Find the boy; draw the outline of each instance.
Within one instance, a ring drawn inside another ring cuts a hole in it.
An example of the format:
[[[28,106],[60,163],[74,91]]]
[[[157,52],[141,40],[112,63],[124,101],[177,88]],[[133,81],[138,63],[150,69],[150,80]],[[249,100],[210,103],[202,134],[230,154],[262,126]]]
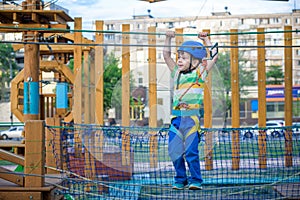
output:
[[[216,51],[214,48],[213,57],[210,61],[206,58],[207,54],[205,47],[200,42],[194,41],[186,41],[178,48],[178,59],[177,64],[171,57],[171,39],[175,37],[175,31],[167,31],[166,34],[165,45],[163,53],[164,59],[167,65],[171,71],[171,75],[174,80],[174,91],[172,109],[172,116],[171,125],[169,131],[169,141],[168,152],[176,171],[175,180],[172,189],[183,190],[187,185],[190,190],[198,190],[202,189],[201,184],[203,182],[200,169],[199,154],[198,147],[199,139],[200,119],[203,114],[203,98],[204,82],[208,72],[209,72],[217,60],[218,56]],[[207,36],[207,33],[201,32],[198,36],[199,39],[203,40],[205,44],[211,46],[211,43]],[[186,172],[185,161],[187,162],[191,176],[192,177],[187,177]]]

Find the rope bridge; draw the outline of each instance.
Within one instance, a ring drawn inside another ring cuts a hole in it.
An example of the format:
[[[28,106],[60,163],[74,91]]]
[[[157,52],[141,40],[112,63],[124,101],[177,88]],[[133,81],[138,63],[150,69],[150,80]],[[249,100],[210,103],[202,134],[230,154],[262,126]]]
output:
[[[107,127],[96,125],[65,124],[61,127],[53,126],[46,126],[54,136],[60,131],[60,146],[52,142],[53,150],[57,168],[61,173],[63,182],[59,191],[64,194],[66,199],[270,199],[295,198],[300,196],[300,146],[299,142],[300,136],[299,127],[278,127],[261,129],[249,128],[233,129],[229,128],[217,129],[202,129],[200,136],[202,140],[199,144],[200,162],[203,181],[203,190],[199,191],[182,190],[178,191],[171,188],[175,174],[172,163],[168,155],[168,128],[121,127],[117,126]],[[233,135],[236,131],[238,135],[239,153],[238,157],[239,163],[238,169],[233,166],[233,143]],[[265,155],[260,154],[260,136],[264,134]],[[290,156],[292,164],[287,167],[286,156]],[[266,157],[265,165],[260,164],[261,155]],[[286,150],[290,139],[292,143],[291,151]],[[207,165],[207,157],[212,161],[212,168]],[[253,137],[246,137],[249,132],[253,133]],[[289,132],[292,134],[292,138],[288,138]]]

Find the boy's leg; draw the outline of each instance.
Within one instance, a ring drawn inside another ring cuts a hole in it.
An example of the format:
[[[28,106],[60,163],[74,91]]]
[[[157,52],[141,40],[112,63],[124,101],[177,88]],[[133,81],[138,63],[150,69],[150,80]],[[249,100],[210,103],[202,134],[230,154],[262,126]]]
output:
[[[180,184],[187,185],[187,178],[186,174],[185,161],[183,156],[184,150],[183,142],[181,138],[175,133],[171,131],[169,133],[169,144],[168,149],[169,155],[172,161],[173,165],[175,169],[176,174],[174,180],[175,178],[175,184]]]
[[[190,179],[189,177],[189,182],[190,184],[197,183],[201,184],[203,182],[201,173],[200,168],[199,152],[198,147],[199,141],[198,132],[196,132],[188,136],[188,138],[186,138],[186,146],[185,153],[186,157],[185,157],[188,164],[191,175]]]
[[[198,132],[200,128],[200,116],[190,116],[192,117],[188,117],[184,118],[184,122],[181,122],[185,125],[184,128],[183,126],[185,135],[184,134],[185,144],[185,159],[188,164],[191,176],[190,178],[189,176],[189,189],[194,189],[194,188],[190,186],[197,186],[198,189],[202,189],[200,187],[203,180],[202,179],[200,168],[199,154],[198,145],[200,141],[199,137]]]

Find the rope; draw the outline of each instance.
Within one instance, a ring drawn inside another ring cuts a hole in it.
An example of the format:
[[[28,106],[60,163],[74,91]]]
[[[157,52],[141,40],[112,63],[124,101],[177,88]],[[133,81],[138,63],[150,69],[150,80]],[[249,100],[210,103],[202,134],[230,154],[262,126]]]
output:
[[[161,35],[165,35],[165,33],[161,33],[157,32],[156,33],[148,32],[127,32],[112,30],[101,30],[103,31],[97,30],[90,30],[84,29],[80,30],[74,29],[51,28],[30,28],[26,27],[10,26],[0,26],[0,30],[3,29],[9,29],[23,31],[37,31],[58,32],[69,32],[94,33],[99,33],[116,34],[120,34],[131,35],[129,34],[136,35],[156,35],[160,36]],[[291,33],[289,32],[295,33],[299,33],[300,31],[300,30],[280,30],[276,31],[271,31],[257,32],[253,31],[245,32],[236,32],[230,33],[232,32],[212,33],[208,34],[208,36],[225,35],[238,35],[259,34],[263,34],[284,33]],[[186,34],[174,34],[177,36],[198,36],[198,33],[192,33],[188,34],[184,33]]]
[[[36,42],[10,41],[0,41],[0,43],[20,44],[29,44],[48,45],[57,45],[62,46],[60,45],[73,46],[90,46],[95,47],[99,46],[104,47],[110,46],[117,47],[124,47],[122,46],[129,47],[157,47],[161,48],[165,47],[165,45],[161,45],[137,44],[118,44],[104,43],[100,44],[92,43],[56,43],[40,42]],[[227,49],[234,48],[246,48],[244,49],[251,48],[300,48],[300,45],[267,45],[263,46],[249,45],[219,45],[218,48],[229,48]],[[172,45],[169,47],[179,47],[179,45]],[[211,46],[205,46],[205,48],[209,48]]]

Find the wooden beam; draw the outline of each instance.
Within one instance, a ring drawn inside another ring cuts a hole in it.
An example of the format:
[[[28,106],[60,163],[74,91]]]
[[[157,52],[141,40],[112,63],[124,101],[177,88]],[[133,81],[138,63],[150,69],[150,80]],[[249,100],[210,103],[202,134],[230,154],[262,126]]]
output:
[[[74,86],[74,93],[73,100],[74,104],[72,110],[75,125],[76,124],[81,124],[82,122],[82,47],[80,46],[75,46],[74,49],[74,73],[75,77]],[[80,134],[80,130],[75,130],[74,136],[75,144],[75,156],[78,157],[82,157],[82,142]],[[75,18],[75,25],[74,29],[77,30],[74,34],[75,34],[74,41],[76,43],[81,43],[82,41],[82,33],[80,32],[82,29],[82,18]]]
[[[45,163],[45,126],[44,121],[40,120],[28,120],[25,124],[25,136],[26,140],[25,147],[25,160],[24,169],[25,179],[25,187],[44,187]]]
[[[293,45],[292,40],[292,26],[285,26],[284,29],[285,33],[284,34],[284,46],[287,48],[284,48],[284,58],[285,56],[284,65],[284,69],[285,75],[284,73],[285,81],[285,113],[285,126],[292,126],[293,116],[293,96],[292,91],[293,77],[292,73],[293,67],[293,59],[292,50],[291,46]],[[293,165],[293,137],[292,139],[293,134],[291,129],[287,129],[285,132],[285,166],[288,167],[292,167]]]
[[[6,151],[2,149],[0,149],[0,158],[4,160],[9,161],[16,164],[24,166],[25,159],[23,158],[25,157],[9,152],[10,151]]]
[[[130,38],[129,34],[125,34],[130,32],[130,25],[128,24],[123,24],[122,27],[122,31],[124,34],[122,34],[122,126],[130,126],[130,48],[129,46],[130,42]],[[128,130],[125,130],[122,135],[122,165],[126,166],[130,165],[130,136],[128,132]]]
[[[156,81],[157,77],[156,68],[156,46],[155,48],[156,42],[156,35],[154,34],[149,34],[148,37],[148,45],[149,43],[148,52],[148,65],[149,77],[148,75],[149,83],[149,114],[150,112],[149,121],[149,127],[154,128],[158,127],[157,126],[157,85]],[[158,164],[158,144],[156,132],[155,131],[150,133],[151,134],[150,139],[150,167],[152,168],[156,168]],[[155,33],[156,31],[156,27],[152,26],[148,28],[148,32],[151,33]]]
[[[257,46],[260,47],[257,51],[257,59],[258,65],[257,69],[258,73],[258,123],[259,127],[266,127],[266,75],[265,58],[266,60],[265,53],[265,48],[263,48],[265,45],[265,34],[257,34]],[[266,152],[267,148],[266,139],[266,132],[263,130],[259,130],[258,143],[259,153],[258,157],[260,170],[261,169],[266,169],[267,165],[267,159]],[[264,32],[264,28],[258,28],[256,32],[260,33]]]
[[[210,72],[206,78],[204,88],[204,127],[207,128],[212,128],[212,99],[211,95],[212,91],[211,92],[212,82],[212,73],[211,74]],[[206,132],[205,137],[205,144],[204,149],[205,155],[205,169],[208,170],[212,170],[213,168],[213,132]],[[207,32],[209,35],[210,31],[211,30],[207,29],[204,29],[203,32]],[[207,52],[208,54],[209,56],[209,52]],[[203,44],[206,45],[207,47],[207,44]]]
[[[240,98],[239,93],[239,77],[238,48],[231,48],[230,61],[231,59],[231,91],[232,89],[231,98],[232,120],[232,128],[239,128],[240,124],[240,114],[239,103],[240,105],[239,98]],[[237,131],[233,131],[232,134],[232,168],[233,170],[237,170],[239,169],[240,159],[240,151],[239,136],[239,132]],[[233,34],[231,35],[230,36],[231,46],[237,46],[238,44],[238,36],[237,34]],[[231,29],[230,32],[232,33],[236,33],[238,29]]]
[[[11,192],[11,191],[9,192],[0,192],[0,199],[10,200],[23,199],[28,199],[41,200],[43,199],[42,194],[42,192],[35,192],[15,191]]]
[[[104,89],[104,70],[103,61],[104,55],[103,46],[96,46],[95,49],[95,95],[95,99],[97,103],[95,105],[95,119],[96,124],[104,125],[104,93],[103,95]],[[95,39],[95,43],[98,44],[103,44],[104,39],[104,35],[99,31],[103,31],[103,26],[104,22],[102,21],[96,21],[96,31],[100,32],[96,32]]]
[[[24,178],[22,174],[16,174],[11,171],[0,166],[0,178],[1,178],[8,181],[16,184],[20,186],[24,186]]]

